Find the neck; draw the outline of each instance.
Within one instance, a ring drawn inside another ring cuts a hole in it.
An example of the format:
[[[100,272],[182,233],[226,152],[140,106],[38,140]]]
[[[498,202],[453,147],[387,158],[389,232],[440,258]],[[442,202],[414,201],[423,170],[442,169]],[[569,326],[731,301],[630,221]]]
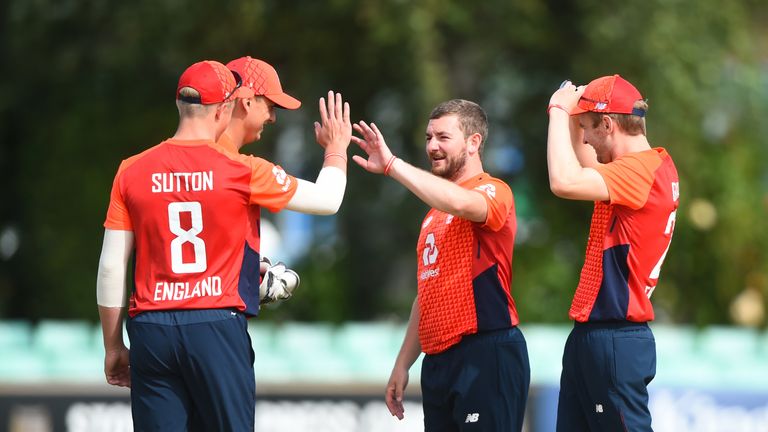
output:
[[[452,181],[457,184],[461,184],[467,180],[483,173],[484,172],[482,162],[479,158],[469,158],[463,168],[463,169],[458,172],[456,177]]]
[[[623,135],[618,141],[616,146],[614,146],[615,151],[613,157],[614,160],[626,154],[627,154],[645,151],[651,149],[651,147],[645,135],[642,134],[638,135]]]
[[[239,150],[241,148],[245,145],[245,129],[240,118],[236,118],[233,116],[225,132],[231,140],[232,144]]]
[[[218,137],[217,138],[216,124],[205,118],[182,118],[176,131],[172,138],[180,140],[209,140],[216,141]]]

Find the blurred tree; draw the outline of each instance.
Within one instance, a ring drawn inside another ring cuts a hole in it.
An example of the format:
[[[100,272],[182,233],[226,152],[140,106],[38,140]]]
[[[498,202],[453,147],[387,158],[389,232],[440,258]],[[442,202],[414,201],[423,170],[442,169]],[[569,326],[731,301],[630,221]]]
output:
[[[18,227],[22,244],[15,255],[0,258],[0,317],[96,317],[94,283],[109,188],[119,162],[172,134],[178,117],[171,98],[179,73],[194,61],[210,57],[224,61],[246,54],[267,60],[278,68],[283,86],[305,103],[298,112],[278,112],[278,123],[268,128],[261,141],[244,149],[280,163],[297,176],[312,179],[321,163],[321,150],[313,141],[311,122],[317,117],[316,101],[330,89],[341,91],[352,106],[353,118],[377,122],[396,154],[417,165],[424,165],[423,133],[430,109],[442,100],[459,97],[478,101],[489,113],[491,130],[485,157],[486,169],[510,182],[515,193],[520,227],[515,251],[513,292],[523,321],[564,321],[582,262],[591,205],[557,199],[549,192],[545,162],[546,105],[551,92],[566,77],[583,84],[600,75],[621,73],[649,97],[649,139],[672,152],[680,171],[682,198],[674,241],[654,297],[660,319],[701,323],[729,322],[728,304],[748,286],[768,296],[767,147],[768,82],[765,66],[767,33],[763,27],[768,9],[761,1],[665,0],[630,3],[489,0],[472,4],[456,0],[380,0],[180,2],[176,0],[100,1],[7,0],[0,8],[0,54],[5,60],[0,73],[0,179],[6,186],[0,206],[0,236],[6,227]],[[265,312],[264,319],[342,320],[384,318],[406,319],[415,293],[415,243],[426,206],[394,181],[363,172],[350,161],[348,193],[337,217],[310,219],[316,238],[297,264],[303,284],[292,302]]]

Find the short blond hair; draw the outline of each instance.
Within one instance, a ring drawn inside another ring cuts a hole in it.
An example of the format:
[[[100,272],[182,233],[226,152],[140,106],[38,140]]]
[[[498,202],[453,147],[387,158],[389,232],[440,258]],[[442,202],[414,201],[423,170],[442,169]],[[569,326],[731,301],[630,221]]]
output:
[[[645,117],[631,114],[601,113],[590,111],[586,113],[592,121],[592,126],[595,127],[599,124],[603,115],[606,115],[612,118],[619,126],[621,130],[631,136],[641,135],[646,135],[646,124]],[[648,109],[648,103],[644,100],[639,100],[634,103],[633,108],[635,110],[642,110],[647,113]]]
[[[177,98],[176,102],[180,117],[187,118],[205,117],[210,113],[212,109],[215,109],[218,104],[202,105],[204,104],[185,102]],[[199,92],[193,88],[189,87],[184,87],[180,89],[178,93],[180,97],[193,99],[195,98],[199,99],[201,97]]]

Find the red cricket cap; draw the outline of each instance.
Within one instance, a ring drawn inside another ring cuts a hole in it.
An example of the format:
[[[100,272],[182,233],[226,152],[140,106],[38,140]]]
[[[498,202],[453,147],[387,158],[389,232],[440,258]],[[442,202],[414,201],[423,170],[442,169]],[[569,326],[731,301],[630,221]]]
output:
[[[204,60],[196,63],[188,67],[181,76],[178,83],[176,94],[176,99],[186,102],[206,105],[220,103],[236,97],[252,97],[251,90],[242,86],[242,80],[224,65],[218,61]],[[190,87],[198,92],[201,96],[192,98],[179,95],[179,91],[185,87]]]
[[[283,92],[278,75],[274,67],[263,61],[249,56],[245,56],[231,61],[226,65],[229,69],[238,74],[243,78],[243,87],[251,89],[256,96],[264,96],[280,107],[293,110],[300,107],[301,102],[295,98]]]
[[[639,91],[630,83],[617,74],[616,75],[600,77],[590,82],[578,102],[576,107],[571,111],[571,115],[579,114],[590,111],[601,113],[634,114],[641,117],[645,116],[645,110],[634,108],[635,102],[643,98]]]

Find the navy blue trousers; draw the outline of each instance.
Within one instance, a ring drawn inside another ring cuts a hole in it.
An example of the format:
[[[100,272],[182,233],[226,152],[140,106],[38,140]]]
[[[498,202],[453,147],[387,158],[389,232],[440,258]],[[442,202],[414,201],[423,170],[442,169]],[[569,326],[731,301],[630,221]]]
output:
[[[622,432],[641,432],[652,431],[647,388],[656,371],[656,354],[654,337],[646,323],[617,322],[613,323],[577,323],[568,338],[564,349],[556,432]]]
[[[422,364],[421,379],[425,432],[467,431],[520,431],[522,427],[530,381],[530,369],[526,341],[517,327],[465,336],[460,342],[442,353],[426,355]]]
[[[245,317],[242,313],[222,310],[199,310],[146,312],[128,320],[127,329],[130,341],[131,393],[132,416],[135,431],[254,431],[255,418],[255,380],[253,367],[254,357]]]

